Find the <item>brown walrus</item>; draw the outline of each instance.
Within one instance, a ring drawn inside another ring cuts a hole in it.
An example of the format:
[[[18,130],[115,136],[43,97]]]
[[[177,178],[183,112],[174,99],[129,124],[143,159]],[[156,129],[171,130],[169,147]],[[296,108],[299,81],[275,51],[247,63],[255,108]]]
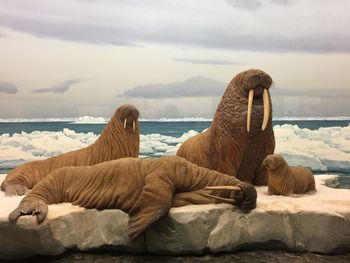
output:
[[[266,157],[262,164],[262,165],[266,167],[268,175],[268,194],[273,195],[282,195],[287,196],[293,194],[303,194],[310,191],[316,191],[315,185],[315,181],[314,177],[312,173],[309,169],[302,166],[290,167],[283,157],[277,154],[273,154]]]
[[[275,144],[274,133],[272,127],[272,110],[269,89],[272,84],[272,80],[270,76],[261,70],[255,69],[242,72],[235,76],[229,84],[219,104],[210,128],[206,131],[191,138],[183,143],[177,152],[177,155],[183,157],[192,162],[204,167],[222,172],[229,175],[234,176],[243,181],[251,183],[255,185],[267,185],[267,179],[266,172],[261,168],[261,164],[265,157],[274,152]]]
[[[45,219],[48,212],[48,204],[67,202],[87,208],[106,209],[120,209],[128,213],[130,217],[129,228],[129,235],[132,241],[145,231],[147,227],[168,213],[172,206],[182,206],[190,204],[202,204],[223,202],[234,203],[241,209],[246,212],[256,207],[257,194],[254,186],[243,182],[233,177],[195,165],[182,158],[174,156],[148,159],[125,158],[102,163],[94,166],[76,167],[68,167],[57,169],[41,181],[23,198],[18,207],[9,216],[10,222],[15,222],[20,216],[29,214],[36,215],[39,224]]]
[[[137,109],[131,105],[124,105],[118,108],[96,141],[91,145],[85,148],[69,152],[43,160],[29,162],[19,166],[9,172],[1,186],[6,195],[21,195],[25,194],[47,175],[54,170],[58,168],[70,166],[83,166],[92,165],[106,161],[127,157],[138,157],[140,140],[138,119],[139,113]]]

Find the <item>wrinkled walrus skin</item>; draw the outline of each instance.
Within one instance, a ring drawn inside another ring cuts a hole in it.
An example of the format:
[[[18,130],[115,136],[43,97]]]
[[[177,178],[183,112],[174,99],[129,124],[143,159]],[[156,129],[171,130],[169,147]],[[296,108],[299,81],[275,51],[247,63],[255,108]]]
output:
[[[273,195],[282,195],[286,196],[294,194],[303,194],[309,192],[316,192],[315,184],[315,180],[312,173],[309,169],[302,166],[289,166],[288,164],[282,156],[277,154],[273,154],[266,157],[262,164],[264,167],[265,165],[268,175],[268,194]]]
[[[87,208],[106,209],[120,209],[128,213],[130,217],[129,228],[129,238],[134,240],[144,232],[151,224],[167,214],[172,206],[182,206],[190,204],[201,204],[225,202],[235,203],[241,209],[246,212],[256,207],[257,194],[254,186],[243,182],[233,177],[195,165],[182,158],[173,156],[150,159],[125,158],[102,163],[94,166],[61,168],[56,170],[41,181],[22,199],[17,209],[10,213],[9,220],[14,223],[21,215],[29,214],[36,215],[40,224],[45,218],[48,211],[48,204],[67,202]],[[236,192],[228,190],[214,190],[204,189],[208,186],[222,186],[238,186],[240,190]],[[223,201],[206,195],[206,193],[220,198],[228,198]]]
[[[275,144],[275,140],[272,125],[272,113],[271,100],[269,94],[269,89],[272,84],[272,80],[270,76],[261,70],[253,69],[242,72],[235,76],[229,84],[219,104],[210,128],[204,132],[195,136],[184,142],[177,152],[177,156],[181,156],[192,162],[204,167],[218,171],[236,177],[241,180],[256,185],[267,185],[267,179],[266,172],[261,168],[261,164],[265,157],[274,152]],[[247,122],[248,95],[250,90],[254,91],[252,106],[250,127],[248,133]],[[265,89],[266,97],[265,101],[269,103],[269,107],[266,111],[265,129],[262,131],[264,114],[263,95]]]
[[[94,165],[106,161],[127,157],[138,157],[140,140],[138,119],[139,113],[137,109],[131,105],[123,105],[117,109],[97,140],[91,145],[85,148],[69,152],[56,156],[42,160],[29,162],[19,166],[9,172],[1,186],[6,195],[21,195],[25,194],[47,175],[54,170],[58,168],[70,166],[81,166]]]

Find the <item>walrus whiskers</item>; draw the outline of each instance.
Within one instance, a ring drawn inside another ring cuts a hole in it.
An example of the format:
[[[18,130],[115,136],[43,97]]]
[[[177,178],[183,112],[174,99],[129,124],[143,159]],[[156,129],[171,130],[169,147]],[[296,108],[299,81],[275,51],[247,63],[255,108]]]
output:
[[[269,118],[270,105],[269,104],[269,95],[267,89],[264,89],[263,94],[263,99],[264,111],[262,127],[262,131],[264,131],[267,126],[267,125]]]

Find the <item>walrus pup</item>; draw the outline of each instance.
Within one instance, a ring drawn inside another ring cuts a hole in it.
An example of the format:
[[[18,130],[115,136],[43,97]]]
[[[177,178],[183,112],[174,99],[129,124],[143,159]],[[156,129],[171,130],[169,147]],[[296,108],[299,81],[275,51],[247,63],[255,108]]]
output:
[[[257,194],[254,186],[243,182],[233,177],[195,165],[182,158],[173,156],[150,159],[125,158],[111,161],[87,167],[68,167],[57,169],[37,184],[28,195],[23,198],[18,207],[9,216],[9,221],[14,222],[22,215],[36,215],[39,224],[45,219],[48,212],[48,204],[67,202],[87,208],[106,209],[120,209],[128,213],[130,217],[129,228],[129,237],[134,240],[145,231],[147,227],[168,213],[172,206],[182,206],[190,204],[201,204],[225,202],[232,203],[247,213],[256,207]]]
[[[262,165],[266,167],[268,175],[268,194],[273,195],[282,195],[287,196],[293,194],[303,194],[310,191],[316,191],[315,184],[315,180],[312,172],[308,169],[302,166],[290,167],[283,157],[277,154],[267,156]]]
[[[127,157],[138,157],[140,140],[138,119],[139,113],[137,109],[131,105],[124,105],[118,108],[96,141],[88,147],[66,153],[43,160],[29,162],[19,166],[9,172],[0,188],[9,196],[16,195],[24,195],[49,173],[58,168],[70,166],[83,166],[94,165],[106,161]]]
[[[267,179],[266,172],[261,168],[261,164],[265,157],[274,152],[275,142],[274,133],[272,127],[272,110],[269,89],[272,84],[272,80],[270,76],[261,70],[255,69],[250,69],[235,76],[229,84],[219,104],[210,128],[206,131],[191,138],[183,143],[177,152],[177,155],[183,157],[192,162],[204,167],[222,172],[229,175],[234,176],[243,181],[251,183],[255,185],[267,185]]]

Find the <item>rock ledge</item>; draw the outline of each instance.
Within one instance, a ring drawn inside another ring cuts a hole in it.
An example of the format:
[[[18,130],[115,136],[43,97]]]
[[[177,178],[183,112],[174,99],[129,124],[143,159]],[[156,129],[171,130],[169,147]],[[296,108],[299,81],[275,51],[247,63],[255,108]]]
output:
[[[21,197],[6,197],[0,191],[0,259],[10,259],[25,258],[37,255],[58,255],[70,249],[84,251],[92,249],[111,250],[138,253],[147,251],[152,253],[171,254],[230,252],[242,249],[267,248],[286,248],[297,252],[307,251],[327,254],[350,251],[350,190],[328,188],[322,184],[334,180],[335,176],[329,175],[317,175],[316,180],[318,192],[313,195],[304,195],[292,197],[270,196],[266,195],[267,187],[258,187],[258,208],[247,215],[233,209],[229,204],[189,206],[171,209],[170,214],[155,224],[137,242],[130,244],[127,234],[128,215],[120,210],[108,210],[98,211],[94,209],[84,209],[67,203],[49,206],[48,218],[41,225],[37,225],[35,218],[29,216],[21,217],[16,225],[8,222],[7,215],[20,203]],[[5,175],[0,175],[0,184],[3,179]]]

